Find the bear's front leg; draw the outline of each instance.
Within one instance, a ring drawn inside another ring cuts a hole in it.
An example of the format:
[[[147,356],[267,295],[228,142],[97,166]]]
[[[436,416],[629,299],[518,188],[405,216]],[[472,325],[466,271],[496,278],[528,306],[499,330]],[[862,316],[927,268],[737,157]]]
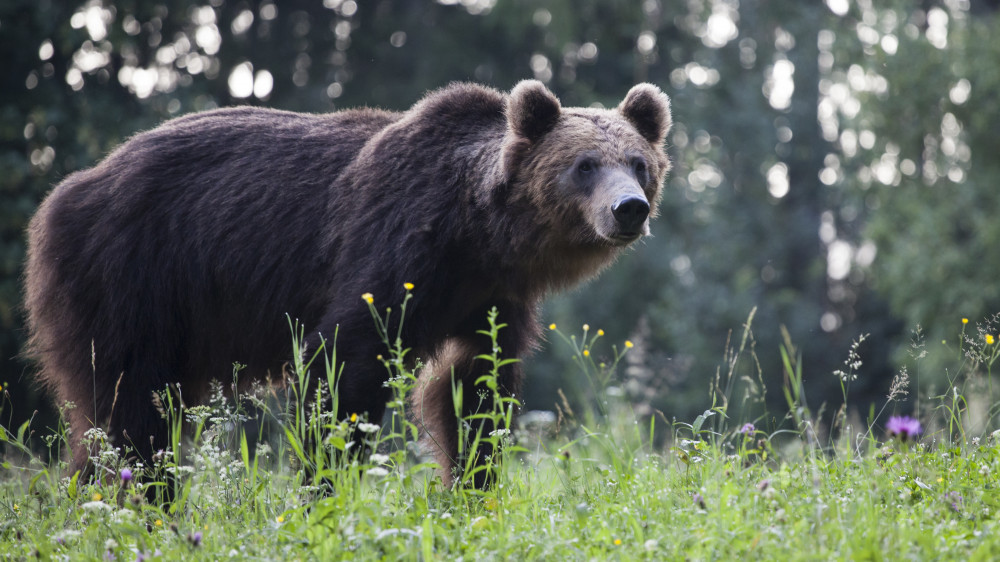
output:
[[[507,429],[511,403],[505,399],[518,396],[522,379],[522,370],[518,360],[537,335],[533,311],[524,307],[498,304],[498,324],[507,324],[497,333],[496,348],[491,337],[478,331],[488,331],[487,313],[473,315],[463,326],[464,330],[447,341],[421,376],[420,382],[411,399],[411,413],[442,470],[442,478],[447,485],[457,482],[481,489],[488,488],[494,483],[499,465],[499,446]],[[514,359],[496,369],[493,361],[484,357],[495,357],[502,362]]]

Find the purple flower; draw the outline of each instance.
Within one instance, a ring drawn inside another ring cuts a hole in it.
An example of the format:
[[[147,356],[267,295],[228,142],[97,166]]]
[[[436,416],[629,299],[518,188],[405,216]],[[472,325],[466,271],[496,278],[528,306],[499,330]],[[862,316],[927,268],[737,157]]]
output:
[[[947,503],[949,503],[952,510],[960,513],[962,510],[964,499],[960,493],[956,491],[951,491],[945,494],[944,499]]]
[[[123,468],[120,473],[120,477],[123,483],[127,483],[130,482],[133,476],[132,471],[128,468]]]
[[[707,510],[704,498],[699,493],[695,493],[691,496],[693,501],[696,506],[703,510]]]
[[[739,433],[746,435],[752,434],[756,429],[753,423],[746,423],[740,428]]]
[[[909,416],[892,416],[888,421],[886,428],[890,436],[897,438],[901,441],[905,442],[911,438],[915,438],[922,433],[922,428],[919,421]]]
[[[203,536],[201,531],[197,531],[187,537],[189,541],[193,546],[198,547],[202,540]]]

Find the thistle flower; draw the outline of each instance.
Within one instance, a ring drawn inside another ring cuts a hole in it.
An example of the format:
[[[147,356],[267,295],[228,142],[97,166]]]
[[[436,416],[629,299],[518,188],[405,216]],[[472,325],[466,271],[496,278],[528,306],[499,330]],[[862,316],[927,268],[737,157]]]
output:
[[[198,547],[202,541],[203,536],[201,531],[196,531],[188,536],[188,540],[194,547]]]
[[[127,484],[131,481],[133,476],[132,471],[128,468],[123,468],[120,473],[120,477],[123,484]]]
[[[922,433],[922,428],[919,421],[909,416],[893,416],[887,421],[886,429],[889,435],[904,442],[911,438],[915,438]]]
[[[756,429],[753,423],[746,423],[740,428],[739,433],[746,435],[752,434]]]

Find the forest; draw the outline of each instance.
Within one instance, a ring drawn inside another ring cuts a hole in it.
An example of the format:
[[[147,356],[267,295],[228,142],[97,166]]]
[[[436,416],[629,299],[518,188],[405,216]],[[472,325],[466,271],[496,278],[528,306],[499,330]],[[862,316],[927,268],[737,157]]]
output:
[[[888,393],[894,374],[921,361],[911,399],[947,391],[951,375],[943,361],[1000,329],[1000,257],[993,243],[1000,238],[1000,157],[1000,19],[995,1],[945,0],[639,0],[329,0],[317,1],[224,0],[5,0],[0,3],[0,51],[6,60],[0,80],[0,383],[13,408],[2,410],[8,428],[40,411],[37,427],[54,426],[52,411],[33,378],[33,365],[20,354],[25,338],[21,306],[26,224],[43,197],[64,176],[94,164],[127,138],[176,116],[222,106],[255,105],[322,113],[355,106],[407,109],[427,92],[457,81],[472,81],[507,91],[525,77],[541,80],[568,106],[614,106],[635,82],[653,82],[671,97],[675,124],[667,143],[673,165],[652,236],[594,282],[547,302],[542,319],[577,334],[583,324],[602,329],[611,341],[635,343],[614,379],[639,415],[689,420],[707,408],[720,371],[732,370],[733,395],[745,396],[743,418],[767,414],[776,428],[782,419],[783,350],[800,358],[813,406],[833,413],[847,400],[861,417]],[[572,403],[591,400],[559,338],[554,337],[527,363],[526,410],[554,410],[561,389]],[[733,347],[751,318],[750,349],[729,366]],[[908,414],[914,405],[905,399],[893,407]]]

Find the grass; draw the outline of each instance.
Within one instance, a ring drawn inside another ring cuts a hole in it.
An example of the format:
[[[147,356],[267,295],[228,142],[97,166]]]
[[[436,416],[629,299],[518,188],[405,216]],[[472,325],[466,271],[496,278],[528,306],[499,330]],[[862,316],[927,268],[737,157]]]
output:
[[[80,482],[59,463],[47,464],[27,448],[30,426],[2,430],[6,453],[0,483],[0,559],[203,559],[500,560],[921,559],[991,560],[1000,557],[998,473],[1000,469],[1000,433],[990,433],[997,408],[991,398],[983,407],[998,346],[986,343],[996,318],[961,336],[948,391],[921,404],[922,437],[903,440],[885,434],[886,418],[911,384],[903,371],[883,407],[861,423],[842,410],[835,415],[835,431],[822,431],[805,398],[801,364],[790,341],[782,347],[789,414],[774,428],[754,427],[762,421],[730,419],[735,364],[753,356],[749,326],[727,352],[705,413],[689,423],[667,423],[662,416],[638,417],[621,392],[606,392],[616,383],[618,363],[633,345],[614,346],[606,364],[593,359],[606,351],[604,333],[586,328],[578,335],[555,334],[572,348],[577,366],[594,387],[594,407],[578,414],[564,403],[558,417],[529,413],[516,431],[469,437],[508,445],[497,463],[489,464],[498,484],[488,491],[443,487],[432,465],[422,462],[402,398],[415,382],[402,342],[384,329],[391,323],[375,314],[387,349],[384,362],[391,378],[393,414],[382,428],[354,415],[319,412],[301,392],[308,372],[326,372],[318,391],[336,389],[337,362],[330,352],[297,359],[291,390],[278,398],[268,389],[257,389],[237,403],[226,399],[220,387],[210,405],[183,409],[166,393],[164,409],[181,414],[193,430],[149,466],[127,465],[110,445],[95,459],[104,476],[100,482]],[[855,345],[839,378],[849,384],[861,358]],[[362,435],[376,453],[350,456],[352,436]],[[50,449],[64,448],[65,432],[57,429],[44,439]],[[248,437],[250,410],[267,421]],[[490,416],[510,416],[510,403],[500,405]],[[493,316],[490,334],[503,329]]]

